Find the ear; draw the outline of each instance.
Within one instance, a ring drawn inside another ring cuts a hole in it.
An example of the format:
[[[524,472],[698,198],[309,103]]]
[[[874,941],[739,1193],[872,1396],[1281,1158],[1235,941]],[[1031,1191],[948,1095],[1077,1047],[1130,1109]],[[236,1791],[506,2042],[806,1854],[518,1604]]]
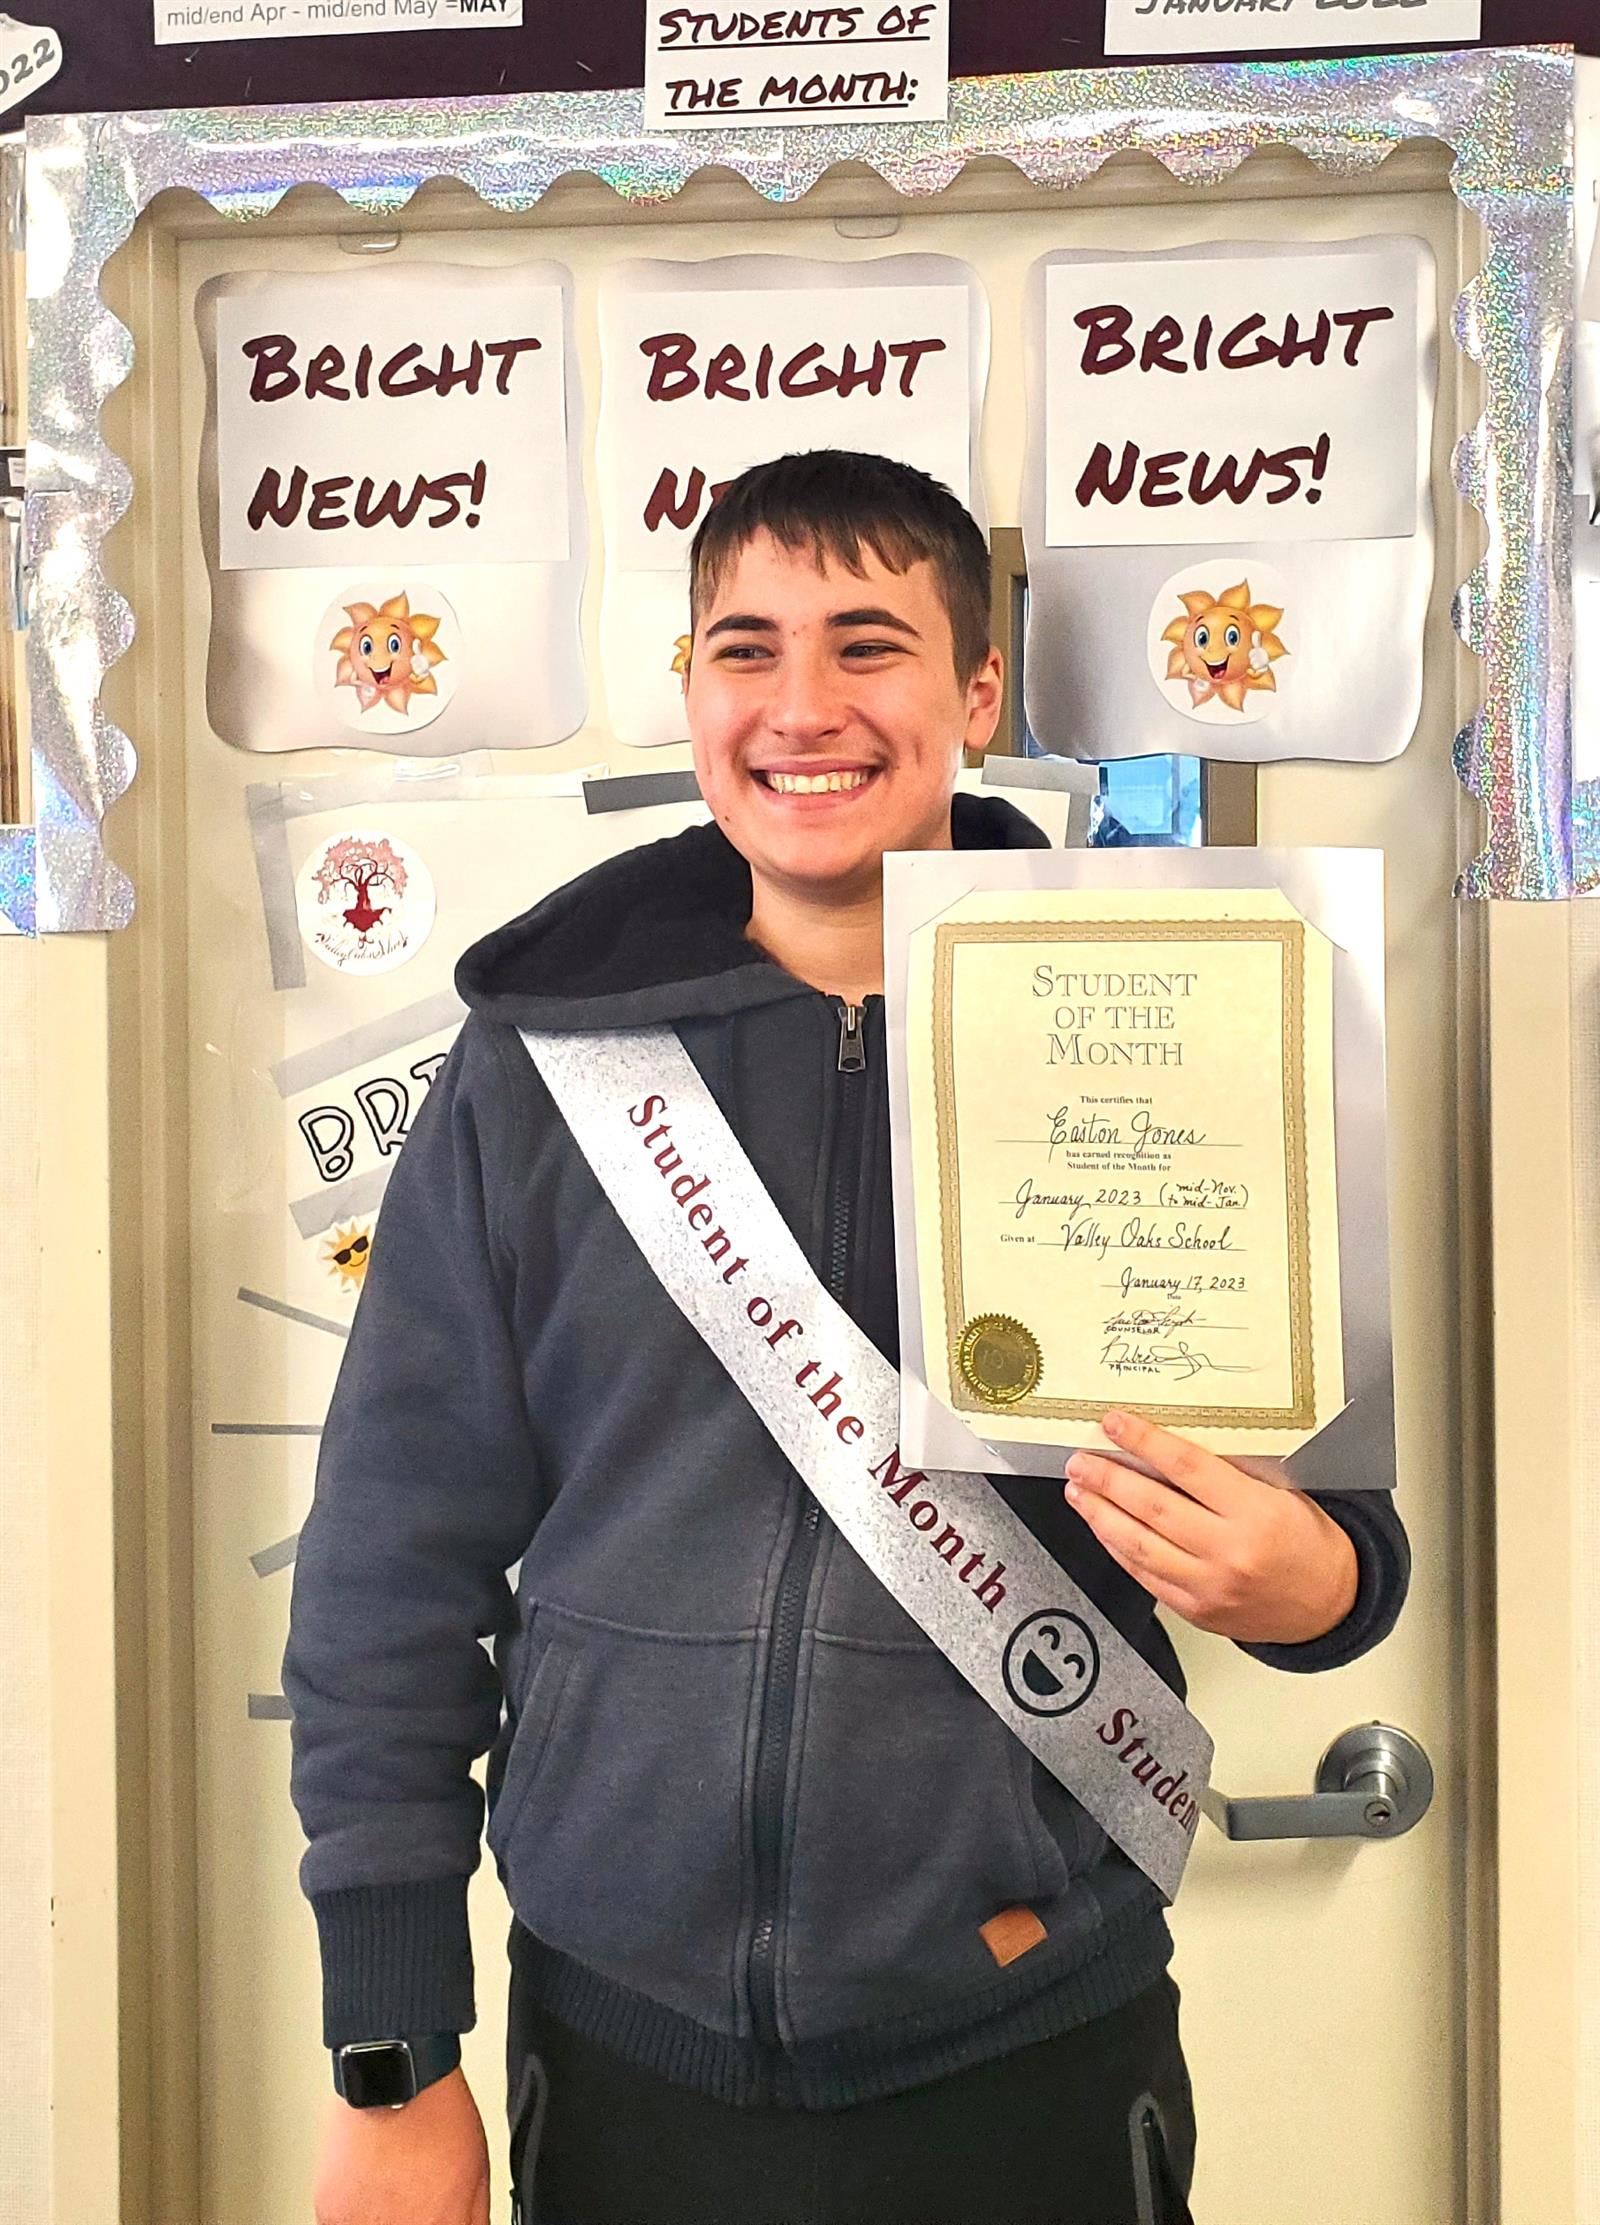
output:
[[[991,644],[982,663],[966,685],[966,723],[962,741],[963,750],[979,755],[988,749],[998,726],[1004,697],[1004,665],[1000,651]]]

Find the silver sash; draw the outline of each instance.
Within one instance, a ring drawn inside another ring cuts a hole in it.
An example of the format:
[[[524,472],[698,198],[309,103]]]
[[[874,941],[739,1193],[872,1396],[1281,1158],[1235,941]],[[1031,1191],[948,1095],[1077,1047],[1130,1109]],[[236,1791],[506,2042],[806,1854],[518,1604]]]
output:
[[[1180,1885],[1208,1780],[1213,1743],[1174,1693],[1041,1546],[984,1476],[903,1468],[898,1457],[898,1374],[822,1286],[675,1033],[663,1029],[597,1034],[523,1033],[524,1043],[590,1167],[663,1287],[714,1353],[840,1533],[990,1707],[1171,1900]]]

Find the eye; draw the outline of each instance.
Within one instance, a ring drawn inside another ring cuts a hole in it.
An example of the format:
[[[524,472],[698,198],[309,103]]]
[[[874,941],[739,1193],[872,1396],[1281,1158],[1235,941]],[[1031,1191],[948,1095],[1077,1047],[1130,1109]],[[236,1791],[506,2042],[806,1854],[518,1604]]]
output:
[[[400,653],[402,646],[401,638],[396,634],[391,633],[388,639],[388,649],[390,654],[396,656]]]
[[[1202,651],[1210,645],[1210,632],[1208,626],[1203,623],[1196,627],[1195,634],[1195,644]]]
[[[360,653],[365,657],[371,658],[375,645],[372,636],[368,634],[362,636],[359,643]]]
[[[1227,628],[1225,637],[1226,643],[1230,649],[1239,646],[1241,638],[1240,631],[1236,625],[1231,625]]]

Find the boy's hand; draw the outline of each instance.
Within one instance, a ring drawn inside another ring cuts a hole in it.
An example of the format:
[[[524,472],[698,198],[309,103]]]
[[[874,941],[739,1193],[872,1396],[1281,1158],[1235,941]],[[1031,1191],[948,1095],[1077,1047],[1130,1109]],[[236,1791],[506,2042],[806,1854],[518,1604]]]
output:
[[[400,2109],[356,2109],[336,2097],[319,2154],[314,2191],[315,2225],[489,2225],[490,2181],[488,2151],[480,2115],[463,2073],[457,2068]]]
[[[1359,1570],[1353,1545],[1336,1522],[1302,1493],[1259,1480],[1183,1438],[1128,1415],[1113,1412],[1101,1424],[1108,1438],[1168,1479],[1156,1482],[1109,1457],[1078,1451],[1067,1463],[1066,1495],[1112,1557],[1158,1600],[1201,1629],[1250,1644],[1294,1644],[1320,1637],[1337,1626],[1355,1606]]]

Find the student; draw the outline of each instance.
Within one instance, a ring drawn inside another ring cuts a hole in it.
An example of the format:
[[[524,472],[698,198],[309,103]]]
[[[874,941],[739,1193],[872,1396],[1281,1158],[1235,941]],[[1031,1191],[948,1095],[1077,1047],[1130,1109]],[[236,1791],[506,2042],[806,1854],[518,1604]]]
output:
[[[618,857],[469,951],[457,975],[471,1014],[397,1164],[323,1443],[315,1502],[300,1542],[284,1687],[294,1710],[293,1794],[310,1842],[301,1870],[322,1941],[326,2039],[340,2084],[317,2171],[319,2225],[483,2225],[491,2167],[454,2038],[474,2021],[465,1882],[478,1861],[482,1802],[468,1769],[491,1746],[489,1836],[514,1910],[509,2058],[514,2170],[529,2225],[1161,2225],[1184,2217],[1194,2137],[1158,1892],[1001,1722],[834,1531],[739,1389],[655,1277],[574,1142],[519,1035],[673,1027],[820,1278],[891,1363],[897,1355],[882,988],[881,858],[887,849],[1037,846],[1038,831],[1002,801],[952,795],[962,751],[990,741],[1002,695],[982,534],[951,494],[917,471],[871,456],[821,451],[753,468],[724,493],[695,542],[687,701],[697,775],[716,824]],[[1071,1484],[998,1478],[1001,1497],[1170,1685],[1182,1685],[1156,1602],[1290,1670],[1348,1663],[1390,1630],[1408,1582],[1406,1539],[1385,1493],[1312,1499],[1259,1482],[1176,1438],[1132,1422],[1120,1440],[1185,1488],[1154,1484],[1113,1460],[1076,1456]]]

